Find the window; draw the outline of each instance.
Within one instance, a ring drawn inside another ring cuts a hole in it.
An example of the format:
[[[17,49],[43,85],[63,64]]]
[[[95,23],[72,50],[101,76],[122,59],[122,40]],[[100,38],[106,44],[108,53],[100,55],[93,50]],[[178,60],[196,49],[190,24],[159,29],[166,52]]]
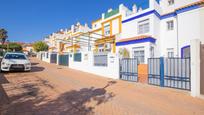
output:
[[[150,29],[149,24],[149,19],[148,19],[138,22],[138,34],[141,34],[148,33]]]
[[[167,52],[168,58],[170,58],[174,57],[174,48],[167,48]]]
[[[94,24],[94,28],[98,27],[97,26],[97,24]]]
[[[12,59],[25,60],[26,58],[24,54],[7,54],[5,57],[5,59]]]
[[[168,4],[169,6],[174,4],[174,0],[168,0]]]
[[[104,34],[105,36],[109,36],[110,34],[110,25],[106,25],[104,28]]]
[[[150,49],[150,57],[153,58],[154,56],[154,47],[151,46]]]
[[[174,29],[174,21],[172,19],[171,21],[167,21],[167,30],[169,31]]]
[[[104,52],[104,45],[98,45],[98,51],[100,52]]]
[[[182,57],[185,58],[190,58],[190,54],[191,56],[190,51],[190,46],[189,46],[185,48],[182,48],[182,52],[181,50],[182,54]]]
[[[137,48],[133,48],[133,58],[137,58],[138,60],[139,65],[140,64],[145,62],[145,54],[144,47],[135,47]]]
[[[174,52],[169,51],[168,54],[168,58],[170,58],[174,57]]]

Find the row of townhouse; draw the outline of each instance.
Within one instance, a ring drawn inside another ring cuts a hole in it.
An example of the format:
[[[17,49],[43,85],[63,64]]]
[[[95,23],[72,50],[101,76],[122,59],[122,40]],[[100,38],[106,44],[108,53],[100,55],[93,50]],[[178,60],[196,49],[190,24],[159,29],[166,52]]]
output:
[[[61,53],[66,52],[74,52],[83,51],[84,47],[83,46],[79,46],[79,44],[75,43],[78,39],[79,41],[80,36],[82,33],[86,33],[90,31],[90,29],[87,24],[83,25],[82,25],[79,23],[75,24],[77,25],[72,25],[70,29],[64,29],[66,30],[61,29],[60,31],[56,32],[53,33],[44,39],[44,40],[49,46],[49,52],[57,52]]]
[[[106,13],[102,13],[100,18],[92,22],[90,29],[87,24],[83,25],[79,23],[71,26],[71,28],[58,31],[48,36],[45,41],[49,46],[49,53],[45,52],[39,53],[38,57],[44,61],[51,63],[55,63],[59,65],[64,65],[70,68],[79,70],[95,74],[106,77],[131,81],[136,81],[153,85],[157,85],[163,87],[168,87],[186,90],[191,90],[192,96],[199,96],[201,92],[204,96],[204,76],[202,71],[204,59],[204,49],[199,46],[204,43],[204,0],[148,0],[148,7],[142,9],[140,4],[134,4],[131,9],[121,3],[117,9],[109,9]]]
[[[153,57],[158,57],[162,56],[167,57],[190,57],[190,40],[195,39],[199,39],[204,43],[204,32],[202,32],[204,29],[204,0],[159,0],[161,1],[154,0],[149,0],[149,7],[143,10],[139,5],[135,4],[130,9],[121,3],[118,8],[114,9],[110,9],[105,13],[103,13],[99,19],[92,22],[92,26],[90,29],[87,24],[83,25],[79,23],[72,25],[70,29],[61,30],[58,32],[52,34],[47,38],[45,40],[48,44],[50,46],[49,50],[52,52],[81,52],[85,51],[102,52],[110,52],[115,53],[119,55],[125,53],[120,52],[128,52],[127,55],[123,55],[120,57],[125,57],[138,58],[140,63],[147,63],[147,59]]]

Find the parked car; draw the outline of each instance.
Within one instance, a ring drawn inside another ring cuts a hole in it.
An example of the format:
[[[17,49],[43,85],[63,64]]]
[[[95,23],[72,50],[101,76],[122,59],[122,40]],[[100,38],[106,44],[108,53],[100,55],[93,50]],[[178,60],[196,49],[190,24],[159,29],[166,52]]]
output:
[[[32,52],[29,52],[28,55],[30,57],[36,57],[36,53]]]
[[[5,54],[1,62],[1,70],[4,71],[30,71],[31,69],[31,63],[27,57],[24,53],[9,52]]]

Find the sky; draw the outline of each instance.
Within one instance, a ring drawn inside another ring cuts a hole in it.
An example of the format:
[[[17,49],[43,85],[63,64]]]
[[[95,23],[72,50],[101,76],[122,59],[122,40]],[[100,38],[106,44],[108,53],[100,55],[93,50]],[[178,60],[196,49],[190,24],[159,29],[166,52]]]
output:
[[[9,41],[18,42],[25,42],[29,43],[41,40],[46,36],[61,29],[70,28],[72,24],[79,22],[82,24],[87,23],[91,26],[91,22],[100,18],[102,13],[106,12],[110,8],[116,9],[122,3],[132,9],[132,5],[135,4],[144,8],[148,7],[148,0],[0,0],[0,28],[5,28],[8,32],[8,37]]]

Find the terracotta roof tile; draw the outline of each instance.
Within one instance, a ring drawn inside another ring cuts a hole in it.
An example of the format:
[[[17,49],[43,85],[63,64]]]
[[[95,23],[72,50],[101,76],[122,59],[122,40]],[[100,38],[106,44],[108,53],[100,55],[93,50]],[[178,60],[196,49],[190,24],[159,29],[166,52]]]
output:
[[[49,47],[49,49],[55,49],[57,47]]]
[[[176,10],[180,10],[184,8],[196,5],[199,5],[204,4],[204,0],[200,0],[200,1],[189,4],[176,9]]]
[[[170,14],[176,12],[178,10],[179,10],[189,7],[196,5],[200,5],[204,4],[204,0],[200,0],[200,1],[189,4],[176,9],[173,11],[162,15],[162,16]]]

